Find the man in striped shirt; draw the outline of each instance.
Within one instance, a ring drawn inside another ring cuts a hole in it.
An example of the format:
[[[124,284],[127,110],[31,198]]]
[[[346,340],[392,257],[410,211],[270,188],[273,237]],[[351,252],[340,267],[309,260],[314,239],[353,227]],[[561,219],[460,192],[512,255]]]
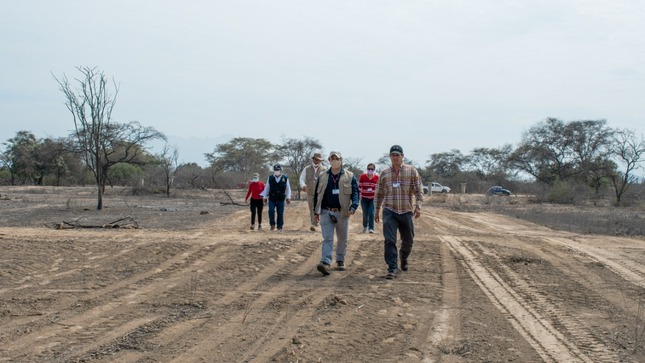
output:
[[[414,234],[414,219],[420,216],[423,199],[423,191],[421,179],[419,173],[413,166],[404,164],[404,156],[402,147],[394,144],[390,149],[390,158],[392,166],[383,170],[378,181],[378,185],[375,197],[375,222],[380,223],[380,209],[383,204],[384,259],[388,266],[387,279],[394,278],[398,270],[398,259],[400,254],[401,263],[400,268],[404,271],[408,271],[408,259],[412,250]],[[402,241],[399,254],[396,243],[397,239],[397,231],[400,232]]]

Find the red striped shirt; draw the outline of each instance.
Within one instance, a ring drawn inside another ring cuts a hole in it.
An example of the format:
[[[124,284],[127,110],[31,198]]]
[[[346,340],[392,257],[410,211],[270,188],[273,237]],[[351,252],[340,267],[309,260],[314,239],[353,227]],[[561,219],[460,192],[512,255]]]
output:
[[[360,176],[358,185],[360,193],[361,198],[372,199],[374,198],[378,183],[378,179],[379,179],[378,175],[374,174],[370,180],[369,176],[365,173]]]

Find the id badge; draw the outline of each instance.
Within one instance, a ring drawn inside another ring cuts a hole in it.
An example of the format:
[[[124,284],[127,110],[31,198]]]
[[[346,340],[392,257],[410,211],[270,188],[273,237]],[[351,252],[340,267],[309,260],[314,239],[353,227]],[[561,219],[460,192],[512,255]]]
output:
[[[394,188],[398,188],[400,185],[400,183],[396,182],[397,183],[392,183],[392,187]]]
[[[332,189],[332,194],[335,195],[339,195],[340,193],[339,194],[339,189]]]

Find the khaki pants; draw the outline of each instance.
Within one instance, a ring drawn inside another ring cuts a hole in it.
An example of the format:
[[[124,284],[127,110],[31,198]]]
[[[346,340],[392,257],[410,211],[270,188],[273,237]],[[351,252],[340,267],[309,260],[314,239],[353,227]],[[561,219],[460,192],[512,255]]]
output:
[[[314,200],[314,196],[312,195],[307,195],[307,199],[310,216],[311,225],[313,226],[317,226],[318,224],[316,223],[314,210],[314,206],[313,204]]]

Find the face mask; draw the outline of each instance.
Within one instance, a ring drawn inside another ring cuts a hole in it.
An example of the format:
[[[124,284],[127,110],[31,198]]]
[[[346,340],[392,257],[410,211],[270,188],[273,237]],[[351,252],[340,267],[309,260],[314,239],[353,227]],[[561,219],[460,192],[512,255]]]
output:
[[[336,169],[341,167],[341,165],[342,165],[340,160],[331,160],[330,163],[331,167]]]
[[[255,177],[251,180],[254,182],[258,182],[259,180],[259,178],[255,178]]]
[[[373,175],[374,174],[374,170],[368,170],[367,173],[369,175]]]
[[[281,175],[281,171],[274,171],[274,176],[279,177]]]

